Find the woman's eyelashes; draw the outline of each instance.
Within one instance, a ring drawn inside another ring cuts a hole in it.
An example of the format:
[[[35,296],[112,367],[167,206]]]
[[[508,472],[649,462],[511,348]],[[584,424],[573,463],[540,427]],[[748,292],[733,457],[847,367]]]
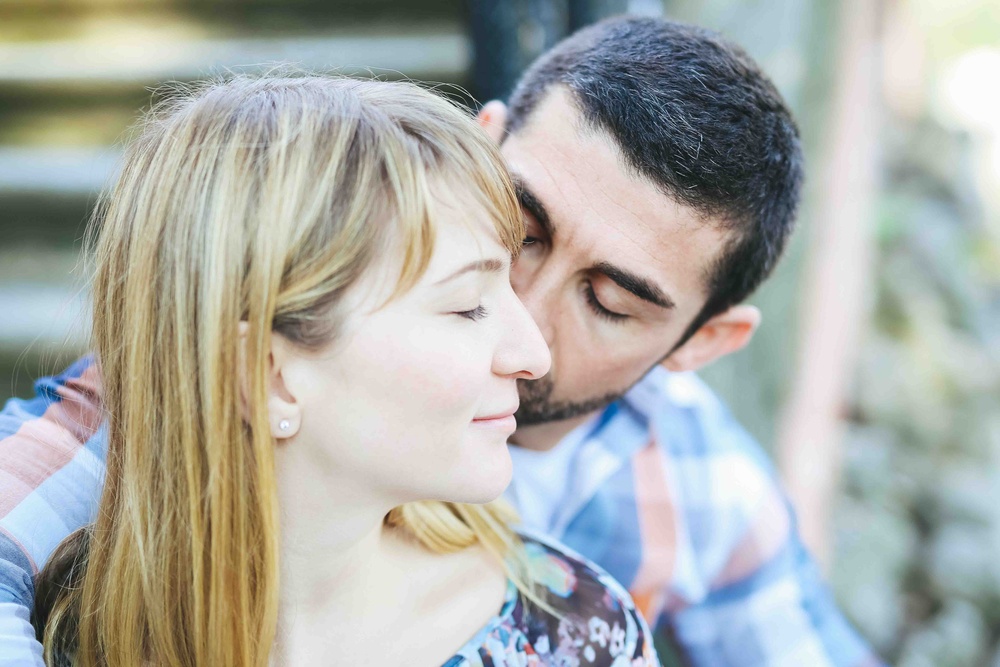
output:
[[[485,318],[488,314],[488,312],[482,304],[473,309],[465,311],[460,311],[453,313],[470,320],[477,321]]]
[[[588,282],[585,285],[585,296],[589,306],[595,314],[609,321],[616,323],[620,323],[630,318],[628,315],[623,314],[612,311],[602,305],[597,296],[592,283]]]

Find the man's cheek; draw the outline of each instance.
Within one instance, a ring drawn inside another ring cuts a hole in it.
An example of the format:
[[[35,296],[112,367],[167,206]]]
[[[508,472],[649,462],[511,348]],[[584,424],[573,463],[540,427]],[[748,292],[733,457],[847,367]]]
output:
[[[640,366],[636,359],[614,355],[605,351],[603,358],[600,352],[592,356],[599,363],[593,363],[582,369],[586,374],[585,381],[604,388],[617,387],[626,379],[632,375],[634,370]]]
[[[595,354],[581,356],[564,375],[564,381],[568,386],[593,389],[595,383],[602,384],[609,378],[613,377],[617,371],[615,365],[605,363],[605,360],[600,358],[600,352]]]

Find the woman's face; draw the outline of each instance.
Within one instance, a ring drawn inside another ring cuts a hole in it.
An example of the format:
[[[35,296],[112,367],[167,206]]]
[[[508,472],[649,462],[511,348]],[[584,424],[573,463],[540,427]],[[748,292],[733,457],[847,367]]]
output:
[[[345,304],[346,319],[337,340],[323,353],[293,357],[282,366],[282,381],[300,408],[301,422],[297,434],[283,446],[308,448],[314,462],[362,497],[373,493],[392,505],[424,499],[482,503],[498,497],[510,481],[511,464],[506,444],[516,425],[513,415],[518,406],[517,379],[535,379],[547,373],[550,362],[549,351],[536,325],[513,292],[509,280],[510,259],[485,212],[448,195],[436,202],[436,243],[428,269],[414,288],[383,305],[398,271],[393,263],[376,264]]]

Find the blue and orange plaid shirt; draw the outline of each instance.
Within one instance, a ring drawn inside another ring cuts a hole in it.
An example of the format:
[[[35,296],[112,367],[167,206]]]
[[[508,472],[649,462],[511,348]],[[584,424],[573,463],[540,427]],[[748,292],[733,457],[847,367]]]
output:
[[[628,589],[650,624],[668,638],[677,663],[696,666],[775,667],[870,667],[882,664],[840,613],[816,565],[799,539],[793,512],[765,453],[735,420],[710,389],[692,373],[670,373],[658,366],[581,432],[566,437],[583,439],[573,461],[570,493],[553,512],[524,512],[524,516],[553,516],[550,526],[533,526],[602,566]],[[517,468],[508,497],[519,505]]]
[[[672,374],[657,368],[591,424],[573,460],[571,492],[550,515],[556,518],[547,533],[600,565],[627,587],[645,616],[668,637],[680,663],[699,666],[868,667],[881,664],[839,612],[817,568],[799,540],[793,514],[764,453],[727,412],[711,391],[692,374]],[[91,358],[82,359],[58,376],[37,381],[33,399],[11,399],[0,414],[0,665],[42,665],[41,649],[29,620],[33,596],[32,578],[62,539],[95,518],[101,488],[106,444],[99,404],[99,379]]]

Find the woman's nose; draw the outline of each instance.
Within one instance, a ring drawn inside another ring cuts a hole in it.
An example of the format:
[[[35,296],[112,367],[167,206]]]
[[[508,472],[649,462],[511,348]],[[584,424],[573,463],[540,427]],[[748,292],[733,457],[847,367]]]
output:
[[[494,370],[498,375],[512,376],[518,379],[534,380],[544,376],[549,370],[551,363],[551,357],[548,346],[538,327],[525,307],[511,290],[508,296],[510,304],[504,319],[504,332],[494,360]]]

